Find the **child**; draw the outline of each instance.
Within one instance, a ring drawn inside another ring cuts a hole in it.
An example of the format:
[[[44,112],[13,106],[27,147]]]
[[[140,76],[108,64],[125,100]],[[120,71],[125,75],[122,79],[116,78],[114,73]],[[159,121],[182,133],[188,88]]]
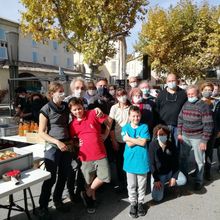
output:
[[[123,139],[126,143],[124,154],[124,163],[123,168],[127,174],[127,186],[129,198],[130,203],[131,203],[129,215],[133,218],[140,216],[145,216],[146,212],[143,205],[144,201],[145,193],[147,178],[147,173],[149,172],[148,157],[147,146],[147,142],[150,138],[147,124],[140,124],[141,116],[140,109],[136,106],[131,106],[129,110],[129,117],[130,123],[126,124],[122,129],[122,133]]]
[[[106,114],[101,117],[96,117],[96,110],[85,111],[83,107],[83,103],[81,99],[73,97],[69,102],[69,106],[70,110],[74,117],[70,125],[70,133],[71,137],[77,136],[80,139],[79,157],[82,163],[81,169],[86,182],[87,186],[86,192],[82,192],[81,195],[83,201],[87,208],[87,212],[91,214],[95,212],[94,203],[95,199],[95,192],[105,181],[106,183],[110,182],[110,174],[107,157],[106,150],[103,142],[107,137],[109,133],[111,126],[110,120]],[[101,124],[105,122],[106,130],[101,138]]]

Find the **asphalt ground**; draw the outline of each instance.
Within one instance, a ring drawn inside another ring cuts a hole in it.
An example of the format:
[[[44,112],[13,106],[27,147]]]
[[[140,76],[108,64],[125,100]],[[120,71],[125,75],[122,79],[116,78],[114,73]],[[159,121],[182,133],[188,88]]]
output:
[[[199,192],[193,191],[193,177],[190,176],[188,184],[184,187],[173,189],[167,189],[165,199],[160,203],[156,203],[152,201],[150,193],[146,193],[145,206],[147,213],[145,217],[138,217],[138,219],[159,220],[173,220],[171,219],[180,220],[220,220],[220,173],[217,172],[218,164],[216,157],[216,151],[214,151],[215,158],[212,167],[212,181],[206,181],[203,189]],[[95,214],[87,214],[86,210],[82,202],[73,203],[66,197],[67,191],[64,192],[65,202],[71,207],[71,211],[68,213],[61,213],[54,209],[52,201],[49,205],[49,209],[53,220],[112,220],[110,219],[119,220],[124,220],[131,219],[128,214],[129,212],[129,204],[126,192],[120,193],[116,192],[111,184],[105,184],[97,193],[97,208]],[[40,195],[41,184],[31,186],[32,194],[33,194],[36,206],[38,206],[39,195]],[[27,218],[26,214],[12,210],[11,216],[11,220],[26,220]],[[13,195],[15,200],[18,205],[23,206],[23,196],[22,191]],[[7,219],[7,209],[0,209],[0,219]],[[28,203],[32,219],[36,220],[39,218],[32,214],[32,207],[30,199],[28,199]],[[1,199],[0,204],[7,204],[8,200],[8,197]],[[191,163],[191,167],[193,170],[193,163]]]

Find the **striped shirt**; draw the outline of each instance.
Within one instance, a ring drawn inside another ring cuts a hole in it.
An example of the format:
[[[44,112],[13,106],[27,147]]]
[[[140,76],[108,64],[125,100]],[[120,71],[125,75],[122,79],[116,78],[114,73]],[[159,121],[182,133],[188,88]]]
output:
[[[178,119],[178,134],[187,136],[188,137],[202,140],[202,142],[207,143],[207,142],[212,134],[213,130],[213,119],[212,112],[210,108],[206,103],[201,100],[198,100],[197,102],[191,103],[187,101],[183,106],[180,112]]]

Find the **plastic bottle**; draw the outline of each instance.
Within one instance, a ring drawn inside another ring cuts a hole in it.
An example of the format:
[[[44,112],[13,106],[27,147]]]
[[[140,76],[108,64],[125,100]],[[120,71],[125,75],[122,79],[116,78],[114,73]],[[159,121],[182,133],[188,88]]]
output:
[[[26,136],[26,133],[29,132],[29,127],[28,123],[24,123],[23,126],[24,136]]]
[[[38,133],[38,128],[39,128],[37,123],[34,123],[34,130],[33,131],[34,133]]]
[[[32,132],[34,132],[35,124],[32,120],[31,122],[29,131]]]
[[[23,123],[24,122],[20,121],[18,129],[18,135],[20,136],[24,136]]]

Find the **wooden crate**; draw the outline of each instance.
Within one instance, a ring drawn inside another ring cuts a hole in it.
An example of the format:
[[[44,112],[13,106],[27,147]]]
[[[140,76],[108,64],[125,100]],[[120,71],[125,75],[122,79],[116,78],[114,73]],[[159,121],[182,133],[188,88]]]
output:
[[[45,143],[45,141],[40,137],[38,133],[27,132],[26,134],[26,138],[27,142],[37,144],[41,143]]]

